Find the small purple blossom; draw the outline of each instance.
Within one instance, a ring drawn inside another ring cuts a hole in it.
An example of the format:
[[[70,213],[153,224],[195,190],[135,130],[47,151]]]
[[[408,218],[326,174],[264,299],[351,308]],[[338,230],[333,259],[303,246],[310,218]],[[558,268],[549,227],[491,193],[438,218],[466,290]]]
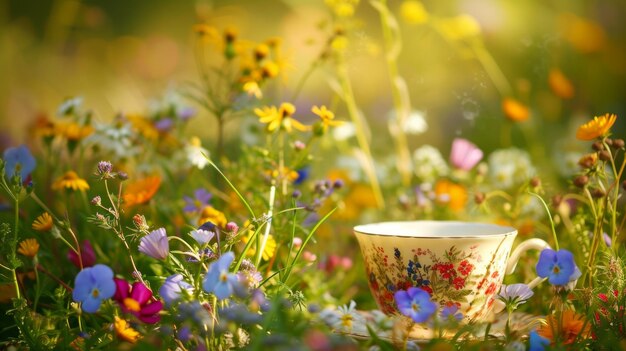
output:
[[[512,310],[517,308],[520,305],[526,302],[529,298],[533,296],[533,291],[525,284],[518,284],[502,285],[499,293],[498,298],[504,302],[506,306]]]
[[[235,257],[233,252],[227,252],[209,266],[207,273],[204,278],[202,284],[204,290],[209,293],[213,293],[218,299],[222,300],[228,298],[234,292],[235,286],[239,284],[238,276],[229,272],[229,268]]]
[[[608,234],[604,232],[603,235],[603,239],[607,247],[611,247],[612,245],[612,238]]]
[[[82,260],[82,267],[90,267],[95,265],[96,261],[96,255],[94,250],[89,240],[85,239],[82,243],[81,248],[81,252],[80,261],[78,255],[74,250],[70,249],[67,253],[67,257],[73,265],[77,267],[77,268],[81,268],[80,263]]]
[[[398,310],[404,315],[409,317],[418,324],[426,321],[435,313],[437,306],[434,302],[431,301],[429,293],[420,288],[412,287],[405,291],[401,290],[397,291],[394,296]]]
[[[187,121],[194,117],[196,113],[195,109],[191,107],[183,107],[177,110],[177,114],[178,118],[182,121]]]
[[[166,132],[172,129],[174,122],[171,118],[164,118],[159,120],[154,123],[154,127],[159,131],[162,132]]]
[[[212,197],[211,193],[202,188],[200,188],[194,191],[194,199],[188,196],[184,196],[185,206],[183,209],[183,211],[188,213],[200,211],[208,204]]]
[[[106,265],[99,264],[92,267],[85,268],[78,273],[75,279],[75,286],[72,295],[74,301],[82,303],[82,310],[89,313],[95,313],[100,307],[102,300],[110,298],[116,293],[116,285],[113,278],[113,271]]]
[[[186,290],[190,292],[193,291],[193,287],[188,283],[186,282],[181,274],[175,274],[167,278],[159,290],[159,294],[165,303],[165,305],[169,307],[173,303],[181,298],[182,291]]]
[[[24,145],[20,145],[22,146],[9,148],[4,151],[3,156],[5,164],[5,174],[7,178],[12,178],[17,172],[20,175],[22,182],[26,181],[28,177],[35,168],[36,162],[29,149]]]
[[[147,255],[156,259],[164,260],[168,256],[169,252],[169,244],[166,232],[164,228],[160,228],[156,230],[151,232],[147,235],[141,238],[138,250],[143,253]]]
[[[440,313],[440,316],[443,321],[460,321],[464,318],[461,312],[459,312],[459,307],[455,304],[454,304],[447,306],[443,307],[443,308]]]
[[[469,141],[465,139],[460,138],[456,138],[453,142],[450,157],[450,161],[454,167],[463,170],[468,171],[474,167],[483,157],[483,153],[476,145]]]
[[[189,235],[200,245],[204,245],[211,241],[216,234],[214,233],[216,232],[201,229],[197,229],[190,232]]]
[[[577,268],[572,253],[563,249],[556,251],[548,248],[543,250],[540,255],[536,268],[538,276],[543,278],[547,278],[550,283],[556,286],[561,286],[565,285],[572,280],[577,278],[576,275]]]

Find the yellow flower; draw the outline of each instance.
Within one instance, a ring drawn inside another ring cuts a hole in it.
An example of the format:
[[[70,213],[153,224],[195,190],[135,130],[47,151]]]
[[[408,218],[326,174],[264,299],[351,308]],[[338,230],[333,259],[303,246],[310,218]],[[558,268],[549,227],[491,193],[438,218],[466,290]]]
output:
[[[559,97],[563,99],[571,99],[574,95],[574,87],[568,78],[558,69],[552,69],[549,74],[548,81],[550,87],[555,94]]]
[[[400,13],[403,18],[407,23],[412,24],[422,24],[428,21],[429,14],[425,9],[421,1],[414,0],[408,0],[403,2],[400,9]]]
[[[292,170],[287,167],[283,166],[282,168],[277,169],[267,170],[265,173],[269,176],[277,180],[278,181],[282,181],[284,178],[288,181],[292,182],[298,179],[300,177],[299,176],[298,172]]]
[[[117,336],[121,339],[128,342],[133,343],[137,342],[141,337],[140,333],[131,327],[129,325],[126,320],[120,319],[119,317],[115,316],[114,326]]]
[[[19,245],[17,252],[27,257],[33,257],[37,254],[40,247],[40,246],[36,239],[32,238],[30,238],[22,241]]]
[[[198,221],[199,226],[205,223],[210,221],[215,225],[222,228],[226,226],[227,220],[223,212],[217,210],[211,206],[205,206],[201,212],[200,217]]]
[[[31,127],[31,131],[34,136],[37,137],[49,138],[55,136],[55,126],[54,122],[49,119],[46,115],[39,115]]]
[[[615,114],[607,114],[597,117],[579,127],[576,134],[576,138],[580,140],[592,140],[596,138],[600,137],[606,134],[610,129],[615,122],[617,117]]]
[[[263,250],[262,255],[262,259],[267,261],[271,259],[275,255],[277,244],[273,236],[271,234],[267,236],[267,241]],[[246,221],[244,224],[244,228],[248,228],[248,234],[242,237],[243,244],[247,244],[250,239],[254,233],[254,228],[250,226],[250,221]],[[247,257],[254,257],[256,254],[256,248],[253,243],[246,253]],[[262,231],[257,234],[260,238],[262,243],[264,234]]]
[[[354,15],[355,9],[359,2],[359,0],[326,0],[325,2],[333,11],[338,17],[350,17]]]
[[[562,312],[560,320],[551,315],[547,317],[547,324],[543,325],[537,330],[538,334],[552,341],[556,340],[554,333],[556,332],[559,340],[565,344],[571,344],[578,339],[584,339],[590,337],[590,323],[587,323],[584,316],[577,314],[571,310],[566,310]]]
[[[274,106],[269,107],[267,106],[261,109],[257,108],[255,110],[255,114],[259,117],[259,121],[262,123],[268,124],[267,128],[268,132],[272,132],[280,128],[284,128],[289,134],[294,128],[301,131],[307,131],[309,128],[291,117],[295,112],[295,106],[290,103],[282,103],[278,109]]]
[[[159,132],[150,120],[140,115],[127,115],[126,119],[130,120],[132,127],[147,139],[154,141],[159,140]]]
[[[161,179],[159,176],[152,176],[132,182],[127,185],[122,196],[125,208],[127,208],[148,202],[156,193],[160,187]]]
[[[261,90],[257,82],[255,81],[249,81],[245,83],[244,83],[242,88],[244,92],[246,92],[248,96],[253,96],[258,99],[261,99],[263,95]]]
[[[56,133],[71,141],[78,141],[90,135],[94,131],[93,127],[86,125],[82,126],[76,123],[73,122],[69,123],[58,123],[55,125]]]
[[[326,108],[323,104],[321,107],[313,106],[312,112],[320,117],[322,125],[322,129],[325,134],[329,126],[338,126],[344,123],[343,122],[334,120],[334,113]]]
[[[461,185],[445,180],[441,180],[436,183],[434,190],[436,197],[437,202],[441,204],[445,204],[453,211],[458,212],[464,209],[467,202],[468,198],[467,190]]]
[[[48,231],[52,228],[53,222],[53,220],[51,216],[46,212],[45,212],[35,219],[35,220],[32,224],[32,229],[43,232]]]
[[[272,61],[267,61],[262,64],[260,69],[262,78],[274,78],[279,75],[280,68],[278,64]]]
[[[437,26],[443,36],[450,40],[460,40],[479,35],[481,31],[480,25],[475,18],[466,14],[440,20]]]
[[[520,122],[525,121],[529,118],[530,113],[528,107],[527,107],[518,101],[514,99],[510,98],[505,98],[502,103],[502,107],[506,117],[511,120],[516,122]]]
[[[90,188],[88,183],[83,179],[78,176],[76,172],[72,171],[69,171],[55,181],[52,185],[52,190],[59,190],[66,189],[76,191],[76,190],[83,191],[87,190]]]

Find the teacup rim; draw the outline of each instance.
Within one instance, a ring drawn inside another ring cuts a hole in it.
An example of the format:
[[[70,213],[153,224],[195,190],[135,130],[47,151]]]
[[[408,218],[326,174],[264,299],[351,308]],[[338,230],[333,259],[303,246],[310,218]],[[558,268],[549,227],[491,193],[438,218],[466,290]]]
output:
[[[461,238],[486,238],[514,236],[518,232],[516,228],[492,223],[463,221],[431,220],[414,220],[412,221],[386,221],[363,224],[352,227],[355,233],[372,236],[429,239],[436,240],[440,239]],[[394,225],[417,225],[432,225],[453,226],[457,225],[487,228],[496,232],[485,233],[483,234],[476,233],[470,234],[448,234],[439,236],[425,235],[401,235],[393,233],[374,230],[370,228]]]

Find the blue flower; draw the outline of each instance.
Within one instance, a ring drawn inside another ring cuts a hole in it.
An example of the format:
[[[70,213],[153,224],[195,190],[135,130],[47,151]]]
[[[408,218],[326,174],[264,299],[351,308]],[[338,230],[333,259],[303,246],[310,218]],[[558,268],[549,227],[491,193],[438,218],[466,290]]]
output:
[[[199,188],[194,191],[194,199],[188,196],[184,196],[185,206],[182,211],[189,213],[201,211],[208,204],[212,197],[212,194],[203,188]]]
[[[183,276],[180,274],[176,274],[167,278],[159,290],[159,294],[164,301],[166,306],[170,306],[174,302],[181,298],[182,290],[186,290],[190,291],[194,289],[190,284],[183,280]]]
[[[411,318],[416,322],[419,323],[427,321],[433,314],[437,308],[436,304],[430,300],[430,296],[429,293],[419,288],[412,287],[405,291],[397,291],[394,295],[398,309],[402,314]]]
[[[549,339],[543,337],[538,334],[536,330],[532,330],[530,333],[529,338],[529,351],[544,351],[546,345],[547,347],[550,343]]]
[[[520,305],[526,302],[529,298],[533,296],[533,291],[525,284],[517,283],[519,284],[502,285],[499,293],[497,297],[506,304],[507,308],[516,309]]]
[[[536,267],[537,273],[539,277],[545,278],[547,277],[549,282],[554,285],[560,286],[565,285],[571,280],[576,271],[576,265],[573,258],[573,254],[566,250],[555,251],[551,249],[544,249],[541,253]]]
[[[457,305],[453,304],[449,306],[445,306],[441,311],[440,316],[443,321],[449,321],[456,320],[457,322],[462,320],[463,316],[461,312],[458,311],[459,309]]]
[[[100,307],[102,300],[110,298],[116,293],[116,285],[113,278],[113,271],[106,265],[99,264],[92,267],[85,268],[78,273],[75,279],[75,287],[73,291],[73,300],[77,302],[82,302],[82,310],[89,313],[95,313]]]
[[[147,235],[141,238],[138,250],[143,253],[147,255],[156,259],[164,260],[168,256],[169,252],[169,245],[168,238],[166,232],[164,228],[160,228],[156,230],[151,232]]]
[[[233,273],[229,273],[229,268],[235,257],[233,252],[227,252],[209,266],[207,273],[204,278],[202,284],[204,290],[209,293],[213,293],[220,300],[228,298],[233,293],[234,289],[239,283],[237,276]]]
[[[34,169],[36,165],[36,161],[25,144],[18,147],[9,148],[4,151],[3,158],[5,162],[5,173],[8,179],[12,177],[18,171],[22,181],[26,180],[26,179]]]

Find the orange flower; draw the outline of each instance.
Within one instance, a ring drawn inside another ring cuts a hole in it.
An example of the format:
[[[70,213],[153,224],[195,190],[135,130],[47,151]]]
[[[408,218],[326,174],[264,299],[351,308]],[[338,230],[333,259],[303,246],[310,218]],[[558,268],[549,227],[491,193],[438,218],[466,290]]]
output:
[[[552,69],[549,74],[548,78],[548,82],[553,92],[559,97],[563,99],[571,99],[574,95],[574,86],[566,76],[558,69]]]
[[[198,223],[199,226],[205,223],[210,221],[215,225],[222,228],[226,226],[227,220],[223,212],[217,210],[211,206],[205,206],[202,211],[199,218]]]
[[[136,205],[145,203],[149,201],[156,193],[160,186],[161,182],[161,178],[158,176],[153,176],[131,182],[127,185],[125,191],[123,195],[124,207],[129,208]]]
[[[126,320],[121,319],[115,315],[114,327],[117,335],[120,339],[131,343],[135,343],[141,336],[138,331],[129,326]]]
[[[57,123],[55,126],[57,134],[62,136],[70,141],[78,141],[90,135],[94,130],[94,128],[88,125],[80,125],[77,123],[71,122],[69,123]]]
[[[435,191],[437,202],[441,204],[447,204],[451,210],[456,212],[460,211],[464,209],[467,202],[468,198],[467,190],[461,185],[445,180],[441,180],[436,183],[434,191]]]
[[[30,238],[22,241],[19,245],[17,252],[27,257],[33,257],[37,254],[40,247],[36,239],[32,238]]]
[[[87,190],[90,188],[88,183],[84,179],[80,178],[76,172],[72,171],[69,171],[55,181],[52,185],[52,190],[59,190],[66,189],[76,191],[76,190],[83,191]]]
[[[510,98],[505,98],[502,103],[502,107],[506,117],[511,120],[516,122],[520,122],[525,121],[529,118],[530,113],[528,108],[520,102],[514,99]]]
[[[579,127],[576,134],[576,138],[580,140],[592,140],[596,138],[600,137],[606,134],[615,122],[617,117],[614,113],[609,115],[607,112],[607,114],[597,117]]]
[[[299,176],[298,172],[292,170],[287,167],[283,167],[279,169],[268,170],[265,172],[268,176],[273,178],[279,181],[286,180],[290,182],[296,181],[299,177]]]
[[[557,339],[565,344],[571,344],[579,338],[583,339],[589,337],[590,333],[590,324],[586,322],[584,316],[577,314],[571,310],[566,310],[562,312],[560,323],[558,319],[553,315],[548,316],[547,320],[547,324],[543,325],[537,330],[538,334],[552,341]],[[553,334],[557,332],[557,336]]]
[[[53,222],[53,220],[51,216],[46,212],[43,213],[43,214],[36,218],[34,222],[32,224],[32,229],[43,232],[48,231],[52,228]]]

